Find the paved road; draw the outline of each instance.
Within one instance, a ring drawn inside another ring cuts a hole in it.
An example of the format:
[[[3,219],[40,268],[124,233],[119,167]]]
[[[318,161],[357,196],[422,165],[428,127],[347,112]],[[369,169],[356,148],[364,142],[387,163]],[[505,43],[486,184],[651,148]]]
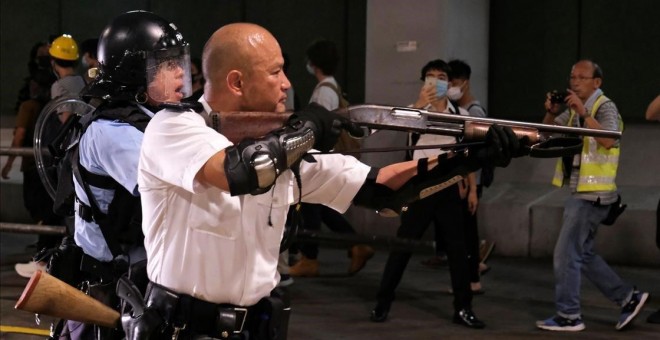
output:
[[[660,339],[660,326],[646,323],[647,315],[660,307],[660,268],[615,267],[620,275],[652,293],[652,299],[630,329],[619,333],[613,329],[620,309],[608,301],[588,281],[583,284],[583,311],[586,330],[579,333],[560,333],[537,330],[534,325],[535,321],[553,315],[553,286],[551,261],[494,257],[488,262],[492,269],[483,279],[485,294],[474,298],[474,311],[488,324],[485,330],[473,330],[451,323],[451,309],[452,297],[448,294],[449,276],[446,268],[432,269],[419,264],[426,256],[414,255],[400,287],[388,321],[381,324],[370,323],[368,315],[375,302],[375,294],[387,253],[380,250],[363,271],[352,277],[344,276],[348,263],[345,250],[323,248],[320,255],[322,278],[297,278],[291,288],[293,300],[293,313],[290,325],[290,339],[491,339],[563,338],[596,339]],[[31,236],[1,233],[0,316],[2,325],[35,327],[33,315],[12,309],[27,280],[19,277],[13,270],[13,262],[30,258],[24,247],[33,240]],[[0,339],[40,339],[40,337],[4,333],[0,335]],[[48,328],[48,320],[44,316],[41,328]]]

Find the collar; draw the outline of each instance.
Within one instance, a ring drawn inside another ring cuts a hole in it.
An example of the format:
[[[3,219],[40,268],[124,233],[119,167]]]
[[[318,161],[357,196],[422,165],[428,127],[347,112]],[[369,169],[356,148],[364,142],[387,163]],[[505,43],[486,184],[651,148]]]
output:
[[[317,88],[321,86],[321,84],[325,83],[329,83],[334,85],[337,86],[338,84],[335,79],[334,76],[328,76],[325,78],[316,85],[315,88]]]
[[[599,88],[588,98],[584,105],[585,106],[585,110],[589,113],[591,113],[591,110],[597,98],[603,94],[603,91]]]
[[[446,102],[447,102],[445,110],[440,113],[458,114],[459,113],[457,109],[453,104],[453,103],[445,98]],[[431,104],[427,104],[423,109],[428,111],[434,108],[433,107]]]

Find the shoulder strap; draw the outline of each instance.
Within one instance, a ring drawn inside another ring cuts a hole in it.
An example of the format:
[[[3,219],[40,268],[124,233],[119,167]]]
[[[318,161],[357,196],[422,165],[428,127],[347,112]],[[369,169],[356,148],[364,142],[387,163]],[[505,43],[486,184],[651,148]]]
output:
[[[132,126],[143,132],[145,131],[147,125],[151,118],[151,117],[135,106],[129,105],[130,106],[112,107],[99,107],[85,123],[83,126],[83,131],[85,131],[90,123],[98,119],[119,120]]]
[[[91,209],[91,216],[84,216],[85,212],[81,212],[81,216],[85,219],[90,218],[98,224],[104,238],[114,258],[122,253],[121,248],[112,230],[111,226],[107,223],[108,219],[108,216],[100,210],[99,205],[89,186],[89,182],[85,177],[83,173],[88,174],[90,173],[79,164],[79,151],[77,144],[72,151],[71,165],[73,174],[78,182],[83,188],[90,204],[88,206],[78,199],[81,208],[86,209]],[[115,189],[118,184],[110,177],[95,175],[97,179],[105,177],[106,183],[113,182]]]
[[[342,95],[338,87],[333,84],[329,82],[321,82],[319,85],[319,87],[328,87],[332,89],[337,95],[340,99],[342,96]]]
[[[476,106],[477,107],[482,109],[486,115],[488,115],[487,110],[481,105],[477,103],[471,103],[466,110],[469,112],[471,108]]]
[[[349,104],[345,97],[344,96],[340,88],[331,83],[327,82],[323,82],[319,84],[319,87],[328,87],[332,89],[337,95],[338,99],[339,108],[344,108],[348,106]]]

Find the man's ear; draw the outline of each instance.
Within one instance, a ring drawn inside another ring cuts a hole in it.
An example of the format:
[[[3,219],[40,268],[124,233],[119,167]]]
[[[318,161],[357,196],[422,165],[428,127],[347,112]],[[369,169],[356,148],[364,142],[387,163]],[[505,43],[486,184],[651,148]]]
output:
[[[602,78],[595,78],[594,80],[594,84],[596,88],[600,88],[602,84]]]
[[[242,87],[243,83],[242,79],[243,77],[241,72],[237,70],[231,70],[228,74],[226,78],[227,84],[228,89],[233,93],[239,95],[243,94],[242,93],[243,89]]]

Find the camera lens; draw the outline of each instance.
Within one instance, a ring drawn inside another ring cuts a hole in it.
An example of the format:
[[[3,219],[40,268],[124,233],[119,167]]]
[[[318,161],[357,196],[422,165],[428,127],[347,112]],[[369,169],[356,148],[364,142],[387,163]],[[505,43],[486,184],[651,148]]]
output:
[[[562,92],[552,91],[551,94],[550,99],[551,103],[556,104],[563,104],[565,101],[565,99],[568,94],[567,92]]]

